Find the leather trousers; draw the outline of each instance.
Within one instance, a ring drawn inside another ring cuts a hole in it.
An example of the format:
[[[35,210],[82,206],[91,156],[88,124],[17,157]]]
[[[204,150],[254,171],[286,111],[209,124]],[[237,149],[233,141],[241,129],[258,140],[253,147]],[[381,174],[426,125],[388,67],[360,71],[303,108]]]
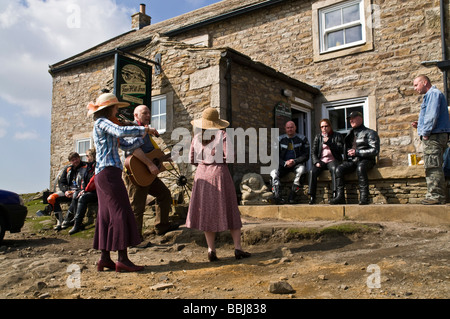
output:
[[[356,170],[356,174],[357,174],[360,193],[360,201],[368,201],[369,191],[369,183],[368,178],[367,171],[372,168],[375,164],[372,160],[358,160],[356,161],[350,161],[344,162],[337,167],[336,172],[336,177],[337,197],[342,198],[344,197],[344,185],[345,187],[344,175],[352,172]]]
[[[317,196],[316,195],[317,185],[317,179],[323,170],[329,170],[330,172],[331,177],[332,181],[332,187],[333,195],[335,195],[336,191],[336,170],[339,164],[339,162],[335,161],[333,161],[328,163],[324,163],[319,167],[313,166],[309,174],[309,195],[313,197]]]

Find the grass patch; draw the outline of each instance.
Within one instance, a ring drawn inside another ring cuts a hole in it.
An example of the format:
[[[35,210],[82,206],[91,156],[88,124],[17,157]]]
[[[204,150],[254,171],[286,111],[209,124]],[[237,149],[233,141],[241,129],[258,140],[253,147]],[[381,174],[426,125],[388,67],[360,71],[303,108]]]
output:
[[[316,239],[325,236],[344,236],[353,234],[358,233],[366,233],[380,230],[379,226],[363,224],[353,223],[344,223],[342,224],[334,225],[322,228],[310,227],[295,228],[291,228],[287,229],[287,235],[288,239]]]
[[[26,201],[25,205],[28,209],[28,212],[26,221],[27,225],[32,232],[43,234],[50,233],[54,233],[55,220],[53,216],[37,216],[36,212],[43,209],[48,205],[43,203],[42,199],[32,200],[28,198],[28,201]],[[86,226],[85,230],[72,235],[67,234],[71,228],[72,230],[72,226],[60,231],[59,234],[64,235],[68,235],[72,237],[91,239],[94,237],[95,228],[94,224]]]

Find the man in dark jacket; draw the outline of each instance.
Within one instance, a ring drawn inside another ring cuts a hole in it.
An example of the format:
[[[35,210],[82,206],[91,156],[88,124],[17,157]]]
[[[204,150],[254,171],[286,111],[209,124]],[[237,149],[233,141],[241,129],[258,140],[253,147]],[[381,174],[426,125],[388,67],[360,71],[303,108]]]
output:
[[[361,112],[353,111],[348,117],[352,128],[344,139],[344,162],[340,164],[336,170],[336,174],[337,194],[335,198],[330,201],[330,204],[341,204],[345,203],[344,186],[345,186],[344,175],[356,170],[359,185],[360,195],[359,205],[367,205],[369,202],[369,185],[367,171],[373,167],[376,163],[376,157],[378,156],[380,148],[380,141],[377,132],[368,128],[363,125],[363,120]]]
[[[305,165],[310,156],[310,146],[308,140],[305,136],[296,133],[296,124],[292,121],[288,121],[285,125],[285,130],[286,134],[281,135],[279,138],[279,165],[278,169],[274,169],[270,174],[272,181],[272,191],[274,195],[274,200],[278,203],[283,203],[280,191],[280,178],[290,172],[295,172],[295,176],[291,191],[288,199],[290,203],[295,203],[295,196],[301,191],[301,178],[307,171]]]
[[[81,189],[81,181],[84,175],[87,165],[81,158],[79,154],[75,152],[71,152],[68,157],[70,164],[64,168],[58,182],[59,189],[64,195],[57,198],[53,208],[55,216],[57,217],[57,225],[55,226],[55,230],[62,230],[63,220],[69,221],[73,219],[77,206],[77,198],[78,194]],[[64,219],[63,217],[60,203],[71,200],[71,204]]]

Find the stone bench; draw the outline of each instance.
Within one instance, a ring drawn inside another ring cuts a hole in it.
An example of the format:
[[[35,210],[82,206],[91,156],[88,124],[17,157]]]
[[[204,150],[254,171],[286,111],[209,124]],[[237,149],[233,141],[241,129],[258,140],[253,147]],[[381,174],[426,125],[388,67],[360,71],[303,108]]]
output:
[[[425,171],[423,165],[417,165],[413,166],[383,167],[376,166],[368,171],[369,183],[370,203],[379,204],[419,204],[424,197],[427,191],[427,187],[425,179]],[[322,172],[317,181],[316,204],[327,204],[332,197],[331,180],[330,172],[327,170]],[[356,172],[345,175],[345,186],[346,200],[348,204],[357,204],[359,199],[359,190]],[[295,174],[290,173],[279,180],[282,184],[281,191],[284,198],[288,196]],[[300,197],[296,199],[299,204],[304,204],[308,203],[308,177],[306,177],[304,183],[302,184],[303,188]],[[450,181],[447,177],[447,202],[449,201],[450,195]],[[266,175],[264,179],[269,186],[270,184],[270,176]]]

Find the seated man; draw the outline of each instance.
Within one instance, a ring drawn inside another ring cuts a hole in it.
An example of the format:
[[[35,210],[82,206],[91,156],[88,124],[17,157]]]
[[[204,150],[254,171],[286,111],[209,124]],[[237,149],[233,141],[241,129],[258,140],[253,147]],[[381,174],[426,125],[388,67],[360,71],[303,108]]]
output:
[[[78,194],[77,201],[78,201],[76,210],[75,215],[73,221],[74,226],[69,232],[70,235],[74,234],[84,229],[83,220],[85,215],[88,208],[88,204],[93,203],[97,203],[98,201],[97,195],[95,187],[95,177],[96,155],[96,151],[94,148],[88,150],[86,154],[88,159],[87,166],[85,173],[81,182],[81,190]],[[64,221],[62,227],[65,228]]]
[[[63,168],[58,184],[60,191],[52,194],[48,197],[49,208],[46,210],[53,210],[56,218],[57,218],[57,224],[54,229],[57,230],[62,230],[63,216],[60,203],[70,201],[71,203],[66,216],[66,220],[71,220],[76,212],[77,199],[80,188],[80,184],[82,177],[84,174],[87,166],[85,162],[81,161],[81,158],[79,154],[75,152],[71,152],[68,157],[70,164]]]
[[[305,165],[310,156],[310,147],[308,139],[304,136],[296,133],[296,124],[292,121],[288,121],[285,125],[285,133],[279,137],[279,165],[278,169],[274,169],[270,174],[272,181],[272,191],[274,195],[274,199],[276,203],[284,203],[283,199],[281,198],[280,187],[280,178],[290,172],[295,172],[295,178],[288,199],[289,203],[295,203],[295,198],[301,189],[301,178],[307,171]]]
[[[363,125],[363,118],[361,112],[353,111],[348,117],[352,128],[348,133],[344,139],[344,162],[337,167],[336,172],[337,196],[330,201],[330,204],[345,204],[344,187],[344,175],[356,170],[359,185],[360,195],[359,205],[367,205],[369,202],[369,187],[367,171],[373,167],[376,163],[376,157],[379,153],[380,149],[380,141],[377,132],[368,128]]]

